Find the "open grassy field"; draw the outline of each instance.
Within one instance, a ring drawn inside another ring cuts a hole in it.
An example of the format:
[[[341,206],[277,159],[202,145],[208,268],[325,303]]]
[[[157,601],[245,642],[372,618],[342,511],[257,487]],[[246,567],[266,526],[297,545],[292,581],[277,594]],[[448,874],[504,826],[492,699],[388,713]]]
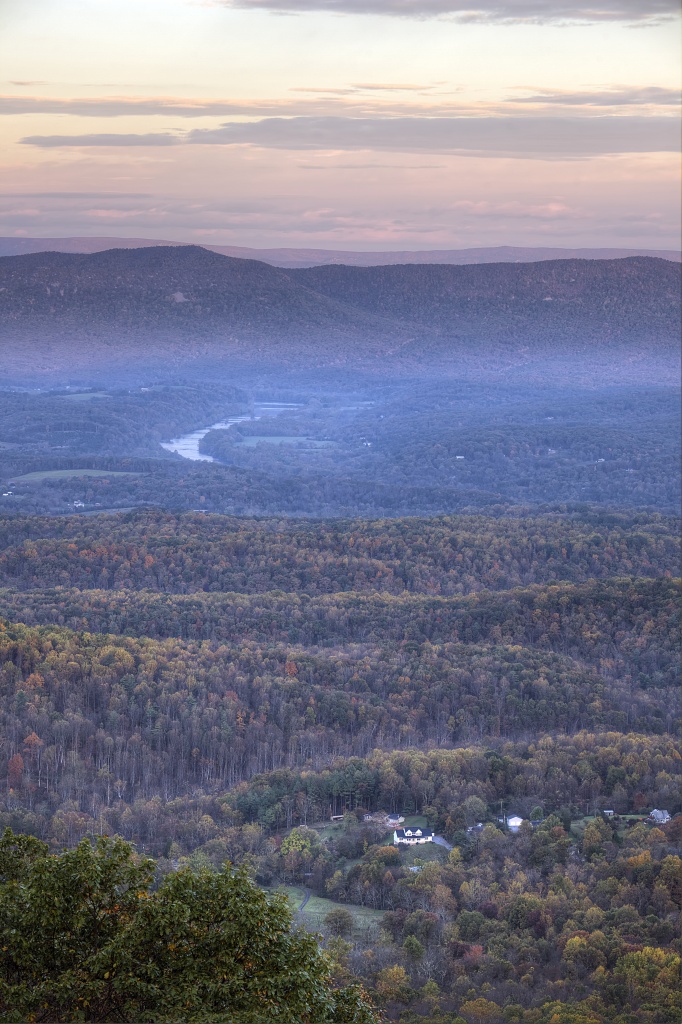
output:
[[[406,815],[404,823],[399,827],[404,828],[424,828],[428,829],[429,827],[426,817],[422,815]]]
[[[406,868],[431,862],[442,863],[446,862],[448,857],[448,851],[445,847],[432,843],[428,843],[412,847],[399,847],[400,851],[401,865]]]
[[[350,911],[354,919],[354,931],[361,934],[372,928],[378,929],[384,911],[348,904],[343,904],[311,894],[300,915],[300,921],[307,929],[318,930],[323,927],[325,916],[332,910],[341,906]],[[280,886],[274,891],[286,893],[293,910],[297,914],[305,898],[305,891],[302,887],[294,886]]]
[[[637,823],[647,821],[647,814],[625,814],[618,817],[619,826],[618,831],[619,835],[624,835],[627,831]],[[571,831],[578,839],[582,839],[582,836],[587,825],[596,819],[594,815],[589,815],[573,821],[571,827]]]
[[[314,824],[310,827],[314,828],[318,833],[322,841],[327,841],[331,839],[336,838],[343,833],[343,822],[331,822],[327,821]]]
[[[21,476],[13,477],[13,482],[17,483],[22,482],[39,482],[51,479],[59,479],[89,477],[114,477],[137,476],[144,475],[136,472],[113,471],[97,469],[81,468],[73,469],[60,469],[29,472]]]
[[[109,398],[110,396],[106,392],[101,391],[97,392],[86,392],[60,395],[55,397],[71,401],[89,401],[93,399]]]
[[[335,446],[336,442],[322,440],[301,436],[256,436],[247,436],[235,444],[239,447],[253,447],[262,443],[278,445],[299,445],[303,446],[307,449]]]

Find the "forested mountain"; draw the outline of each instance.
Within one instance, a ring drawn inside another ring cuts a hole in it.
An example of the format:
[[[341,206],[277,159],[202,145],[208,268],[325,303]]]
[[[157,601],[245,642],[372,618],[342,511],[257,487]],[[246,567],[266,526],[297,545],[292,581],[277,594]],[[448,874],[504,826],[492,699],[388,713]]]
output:
[[[509,645],[490,635],[486,644],[456,642],[388,645],[385,639],[320,647],[278,643],[272,635],[266,641],[200,645],[181,641],[77,634],[54,627],[8,627],[0,633],[0,654],[8,713],[3,716],[7,762],[20,750],[20,740],[35,733],[41,740],[38,761],[45,768],[45,795],[80,801],[122,779],[128,800],[161,792],[168,799],[184,795],[189,785],[233,784],[266,769],[310,764],[319,768],[329,756],[367,756],[375,746],[388,749],[434,742],[440,745],[482,738],[519,738],[543,731],[566,733],[602,727],[658,733],[671,729],[679,711],[675,648],[665,610],[622,637],[624,649],[650,646],[649,657],[586,659],[556,653],[544,645]],[[663,633],[662,652],[649,636]]]
[[[0,611],[41,627],[7,625],[0,640],[7,691],[7,758],[19,753],[21,736],[36,733],[45,752],[53,750],[52,783],[62,795],[77,758],[80,782],[70,798],[82,802],[103,769],[120,780],[132,799],[137,792],[149,797],[161,783],[166,798],[181,796],[188,785],[234,783],[264,769],[322,762],[329,756],[367,755],[372,749],[527,735],[540,729],[569,734],[582,727],[644,728],[656,734],[673,727],[678,659],[675,636],[679,544],[675,524],[658,517],[609,517],[602,523],[564,515],[512,520],[469,517],[369,522],[277,522],[152,513],[116,517],[7,519],[1,527],[0,581],[14,589],[1,592]]]
[[[267,364],[364,367],[405,369],[489,372],[489,364],[527,363],[540,358],[575,365],[576,352],[616,380],[634,369],[620,364],[635,361],[640,376],[647,373],[647,361],[674,358],[679,336],[679,264],[646,256],[615,260],[562,260],[537,263],[460,266],[329,267],[285,270],[252,260],[237,260],[195,246],[115,249],[93,254],[39,253],[0,258],[0,312],[3,322],[3,358],[7,373],[48,372],[121,365],[133,359],[140,368],[172,362],[258,359]]]
[[[366,313],[387,317],[423,333],[470,341],[486,339],[491,349],[523,344],[532,350],[569,347],[575,353],[589,350],[595,345],[608,348],[626,340],[651,343],[653,352],[675,347],[678,267],[671,262],[635,257],[623,260],[557,260],[534,264],[501,264],[463,266],[321,267],[297,271],[295,278],[315,292],[346,303]]]
[[[150,367],[169,357],[175,362],[226,355],[254,357],[265,343],[268,359],[286,363],[306,348],[305,341],[323,335],[357,345],[362,335],[386,336],[389,326],[296,284],[285,272],[260,262],[223,257],[196,246],[110,251],[88,255],[44,253],[0,258],[0,313],[3,323],[2,349],[7,371],[48,369],[64,372],[66,367],[120,365],[133,359],[139,367]]]

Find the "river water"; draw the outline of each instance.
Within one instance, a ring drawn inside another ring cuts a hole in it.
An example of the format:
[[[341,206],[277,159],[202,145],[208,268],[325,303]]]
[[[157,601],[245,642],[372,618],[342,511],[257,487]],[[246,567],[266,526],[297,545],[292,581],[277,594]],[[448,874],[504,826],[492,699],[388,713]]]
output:
[[[184,458],[194,461],[203,461],[212,462],[216,461],[212,456],[199,452],[200,441],[212,430],[229,428],[231,425],[246,421],[252,421],[268,416],[275,416],[282,412],[300,408],[300,404],[294,403],[270,403],[264,402],[255,404],[253,413],[232,417],[166,442],[161,442],[161,446],[168,451],[176,453]]]

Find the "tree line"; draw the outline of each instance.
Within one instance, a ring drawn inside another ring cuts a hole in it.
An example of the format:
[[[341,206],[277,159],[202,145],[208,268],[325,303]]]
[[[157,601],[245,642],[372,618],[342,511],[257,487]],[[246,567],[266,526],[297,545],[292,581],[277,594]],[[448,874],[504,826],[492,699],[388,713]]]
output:
[[[203,743],[198,731],[182,746],[173,734],[167,742],[179,764],[173,770],[164,754],[135,732],[126,744],[99,730],[88,730],[84,717],[71,715],[57,723],[55,743],[14,720],[15,731],[3,753],[17,750],[5,762],[3,823],[69,844],[92,831],[119,833],[157,854],[176,840],[186,853],[223,834],[228,826],[254,825],[268,831],[308,824],[356,808],[428,814],[434,825],[452,839],[457,831],[477,821],[467,819],[466,800],[477,797],[472,814],[500,813],[500,800],[505,810],[528,817],[537,805],[576,816],[604,805],[622,814],[662,805],[672,813],[680,808],[679,786],[680,764],[673,737],[605,732],[552,737],[538,731],[539,741],[491,739],[485,744],[429,749],[375,750],[366,757],[334,758],[331,750],[322,765],[283,766],[248,778],[215,778],[215,762],[208,758],[216,738],[207,731]]]
[[[559,583],[499,592],[480,591],[472,595],[453,598],[349,592],[312,597],[301,593],[232,594],[197,592],[190,595],[164,594],[151,591],[87,590],[63,588],[26,591],[0,590],[0,615],[32,625],[56,624],[78,631],[228,643],[252,641],[326,647],[363,643],[375,644],[455,643],[523,646],[550,650],[590,664],[606,679],[629,677],[645,688],[675,686],[680,666],[678,627],[680,582],[669,577],[646,579],[617,578],[577,584]]]
[[[145,511],[116,516],[40,518],[22,517],[0,520],[0,584],[23,590],[55,586],[74,586],[84,589],[146,589],[163,592],[190,593],[201,591],[257,593],[280,589],[288,593],[336,593],[343,590],[458,595],[485,589],[497,591],[560,580],[575,583],[608,576],[679,576],[679,538],[676,520],[655,515],[561,514],[514,518],[446,516],[431,519],[333,520],[320,521],[239,519],[230,517]]]

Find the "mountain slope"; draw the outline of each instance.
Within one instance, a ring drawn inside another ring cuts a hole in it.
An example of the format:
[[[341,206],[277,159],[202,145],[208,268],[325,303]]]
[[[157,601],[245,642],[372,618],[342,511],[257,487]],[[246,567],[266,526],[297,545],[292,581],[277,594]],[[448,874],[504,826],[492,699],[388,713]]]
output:
[[[109,250],[91,255],[46,253],[0,258],[0,353],[7,373],[50,372],[121,365],[145,367],[221,361],[287,366],[341,366],[408,371],[451,372],[466,366],[480,372],[499,366],[544,360],[575,360],[576,355],[610,365],[639,364],[657,373],[656,360],[673,358],[678,345],[680,264],[647,257],[599,261],[565,260],[536,263],[459,266],[326,267],[285,271],[257,261],[233,259],[193,246]]]
[[[539,263],[456,266],[324,267],[291,272],[291,276],[317,293],[352,304],[354,308],[445,337],[485,337],[503,342],[511,339],[520,343],[556,346],[559,340],[582,348],[594,344],[649,340],[658,350],[673,345],[679,330],[679,267],[670,262],[644,257],[619,260],[558,260]]]
[[[26,369],[36,357],[45,369],[57,371],[73,365],[102,365],[133,361],[149,365],[169,359],[174,363],[228,354],[247,359],[264,354],[276,362],[300,358],[323,336],[327,339],[343,338],[347,348],[369,333],[376,339],[387,336],[395,325],[311,291],[282,271],[261,262],[228,258],[195,246],[106,251],[89,255],[46,253],[0,258],[0,347],[6,368]]]
[[[223,257],[196,246],[178,247],[169,246],[129,250],[115,249],[89,255],[45,253],[0,259],[1,308],[4,322],[37,324],[44,321],[55,328],[151,330],[168,329],[252,330],[267,333],[283,327],[299,330],[359,327],[368,319],[365,313],[344,309],[340,302],[311,292],[303,284],[293,281],[285,272],[261,262]]]

